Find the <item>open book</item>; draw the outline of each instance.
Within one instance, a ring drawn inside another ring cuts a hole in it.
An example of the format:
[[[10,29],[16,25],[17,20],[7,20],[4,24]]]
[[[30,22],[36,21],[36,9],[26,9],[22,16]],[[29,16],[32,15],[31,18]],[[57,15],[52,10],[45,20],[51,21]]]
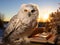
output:
[[[36,28],[34,32],[32,33],[30,37],[30,41],[33,42],[45,43],[49,43],[54,44],[57,36],[53,34],[49,34],[49,33],[45,35],[45,32],[43,36],[42,34],[44,29],[42,28],[38,29],[40,28]]]
[[[53,35],[50,37],[40,37],[40,35],[38,33],[37,35],[30,38],[30,41],[33,42],[45,43],[49,43],[54,44],[55,42],[56,37],[57,36]]]

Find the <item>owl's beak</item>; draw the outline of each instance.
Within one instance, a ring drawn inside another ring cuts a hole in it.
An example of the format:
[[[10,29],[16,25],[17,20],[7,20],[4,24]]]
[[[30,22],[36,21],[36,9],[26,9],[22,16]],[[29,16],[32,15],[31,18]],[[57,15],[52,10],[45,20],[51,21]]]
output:
[[[29,18],[31,16],[31,12],[29,12],[28,14]]]

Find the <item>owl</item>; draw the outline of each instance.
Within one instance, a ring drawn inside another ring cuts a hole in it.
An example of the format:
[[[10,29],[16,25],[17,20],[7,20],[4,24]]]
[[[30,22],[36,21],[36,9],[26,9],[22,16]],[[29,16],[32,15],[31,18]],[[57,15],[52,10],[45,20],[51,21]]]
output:
[[[25,43],[28,43],[29,41],[28,37],[29,37],[34,30],[34,28],[35,28],[37,24],[37,20],[39,13],[38,6],[35,4],[22,4],[20,9],[16,15],[11,18],[10,22],[9,22],[7,27],[5,31],[4,32],[4,41],[6,45],[8,44],[13,45],[21,45]]]

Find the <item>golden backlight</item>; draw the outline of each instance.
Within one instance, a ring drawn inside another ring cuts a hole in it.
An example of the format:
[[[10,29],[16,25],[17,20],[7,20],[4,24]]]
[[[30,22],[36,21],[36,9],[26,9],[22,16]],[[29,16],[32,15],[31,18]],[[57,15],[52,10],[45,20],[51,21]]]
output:
[[[50,22],[50,16],[47,12],[47,14],[39,15],[37,21],[38,22]]]
[[[39,9],[39,15],[37,21],[38,22],[50,22],[51,19],[50,14],[56,10],[53,10],[53,8],[49,6],[50,7],[45,6],[47,7],[43,7],[43,9]]]

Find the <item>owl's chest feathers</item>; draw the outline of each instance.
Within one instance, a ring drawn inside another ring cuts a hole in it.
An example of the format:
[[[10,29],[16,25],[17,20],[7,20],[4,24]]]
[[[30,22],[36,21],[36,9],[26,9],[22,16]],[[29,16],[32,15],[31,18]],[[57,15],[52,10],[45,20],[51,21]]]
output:
[[[34,30],[32,30],[34,27],[36,23],[37,22],[33,22],[36,20],[33,20],[28,23],[24,22],[21,20],[19,20],[15,28],[15,31],[12,33],[11,38],[12,36],[15,37],[16,36],[17,37],[22,35],[26,35],[25,36],[30,34],[28,33],[30,33]],[[28,21],[29,21],[29,20],[28,19]]]
[[[15,28],[17,34],[19,32],[20,33],[24,33],[22,32],[28,31],[34,27],[34,24],[37,23],[33,21],[35,20],[30,21],[26,19],[22,20],[18,21],[18,22]],[[24,22],[25,21],[27,22]]]

